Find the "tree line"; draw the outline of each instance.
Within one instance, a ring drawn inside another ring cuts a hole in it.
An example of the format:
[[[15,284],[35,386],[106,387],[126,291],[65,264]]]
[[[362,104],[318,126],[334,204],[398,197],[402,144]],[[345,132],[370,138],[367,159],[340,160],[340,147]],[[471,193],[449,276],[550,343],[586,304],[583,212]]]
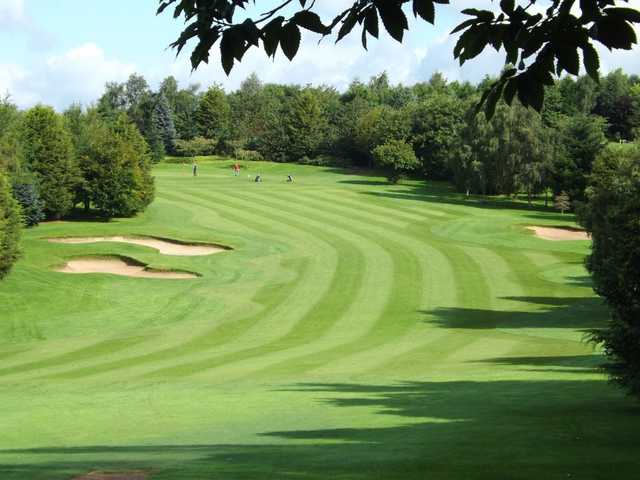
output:
[[[391,84],[385,72],[365,82],[355,80],[342,92],[327,86],[263,84],[255,73],[244,80],[237,90],[228,93],[216,84],[202,92],[196,84],[182,89],[173,77],[166,78],[155,93],[142,76],[132,75],[126,83],[110,83],[98,103],[98,109],[108,115],[126,111],[148,143],[154,160],[158,161],[166,154],[185,157],[213,154],[229,155],[235,158],[381,168],[393,182],[404,174],[451,181],[461,192],[487,194],[512,194],[524,191],[530,198],[542,192],[557,194],[564,191],[574,201],[583,201],[587,177],[595,158],[609,141],[631,141],[640,136],[640,78],[617,70],[596,82],[589,77],[565,77],[546,89],[545,102],[540,114],[515,100],[512,105],[498,104],[492,118],[476,113],[477,102],[493,80],[488,78],[478,84],[449,82],[440,74],[410,86]]]
[[[22,112],[7,97],[0,99],[0,278],[6,275],[19,253],[20,228],[36,225],[44,219],[55,220],[67,217],[77,211],[106,218],[121,216],[131,216],[145,209],[154,199],[154,183],[151,174],[152,163],[148,143],[126,112],[106,112],[96,107],[85,109],[73,104],[61,115],[48,106],[39,105]]]

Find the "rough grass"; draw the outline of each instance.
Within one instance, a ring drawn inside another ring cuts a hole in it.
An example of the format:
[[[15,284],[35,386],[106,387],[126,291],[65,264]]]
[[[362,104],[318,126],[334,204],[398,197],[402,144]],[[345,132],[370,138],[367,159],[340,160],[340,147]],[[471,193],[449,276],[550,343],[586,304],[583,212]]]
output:
[[[152,480],[220,478],[225,479],[569,479],[637,478],[640,412],[636,404],[607,383],[597,369],[602,358],[583,342],[584,330],[602,325],[607,313],[592,291],[582,264],[589,242],[550,242],[535,237],[525,225],[571,225],[571,216],[509,200],[463,199],[443,185],[411,182],[389,187],[381,178],[332,169],[250,162],[238,178],[231,175],[231,162],[200,162],[200,177],[192,178],[190,165],[161,165],[156,168],[157,200],[142,217],[108,222],[67,222],[46,224],[25,233],[24,257],[0,288],[0,400],[1,406],[0,479],[67,479],[94,471],[147,472]],[[188,281],[135,279],[105,275],[63,275],[49,268],[81,255],[123,255],[162,268],[199,272],[203,277]],[[46,242],[50,236],[142,235],[232,245],[235,251],[205,257],[171,257],[141,246],[124,244],[65,245]],[[261,185],[247,179],[258,172],[265,177]],[[297,178],[294,184],[284,182],[289,172]]]

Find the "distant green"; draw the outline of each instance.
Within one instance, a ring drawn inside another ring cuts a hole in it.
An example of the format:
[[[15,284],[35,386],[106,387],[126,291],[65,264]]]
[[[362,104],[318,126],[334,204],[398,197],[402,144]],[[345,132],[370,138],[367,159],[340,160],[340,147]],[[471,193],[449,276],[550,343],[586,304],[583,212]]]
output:
[[[184,479],[637,479],[640,455],[640,407],[607,382],[597,368],[603,357],[583,341],[585,330],[603,325],[608,312],[593,293],[582,263],[589,247],[588,241],[551,242],[535,237],[526,225],[572,225],[573,216],[507,199],[465,199],[442,184],[407,181],[391,187],[382,177],[334,169],[257,162],[245,164],[239,177],[233,177],[231,161],[199,162],[199,177],[192,177],[191,165],[163,164],[156,167],[157,200],[139,218],[101,222],[50,222],[24,232],[23,257],[0,287],[0,480],[67,479],[92,470],[148,470],[153,480]],[[70,275],[51,271],[71,257],[110,254],[126,255],[153,266],[199,272],[203,277],[193,280],[137,279],[98,274]],[[235,250],[204,257],[167,257],[149,248],[122,243],[52,244],[47,236],[148,235],[225,244]],[[263,183],[252,182],[261,173]]]

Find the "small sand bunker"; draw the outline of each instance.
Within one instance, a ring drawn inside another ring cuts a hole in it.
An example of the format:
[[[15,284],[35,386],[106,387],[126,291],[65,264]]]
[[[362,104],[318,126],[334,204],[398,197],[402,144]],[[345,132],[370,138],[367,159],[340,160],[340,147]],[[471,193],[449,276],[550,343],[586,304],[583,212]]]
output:
[[[177,279],[190,279],[197,278],[196,274],[185,272],[167,271],[149,270],[145,266],[126,259],[113,257],[115,258],[90,258],[74,259],[67,262],[63,267],[56,269],[58,272],[75,274],[96,273],[104,273],[131,277],[144,278]]]
[[[149,476],[144,472],[137,471],[127,472],[111,473],[103,472],[95,472],[91,472],[87,474],[72,478],[75,480],[146,480]]]
[[[150,237],[136,237],[111,236],[107,237],[77,237],[55,238],[49,238],[48,242],[71,244],[84,244],[102,242],[119,242],[140,245],[156,249],[162,254],[180,256],[196,256],[209,255],[226,251],[228,249],[221,246],[201,244],[190,244]]]
[[[590,238],[587,232],[581,230],[568,227],[550,227],[528,226],[527,229],[532,230],[539,237],[547,240],[558,241],[587,240]]]

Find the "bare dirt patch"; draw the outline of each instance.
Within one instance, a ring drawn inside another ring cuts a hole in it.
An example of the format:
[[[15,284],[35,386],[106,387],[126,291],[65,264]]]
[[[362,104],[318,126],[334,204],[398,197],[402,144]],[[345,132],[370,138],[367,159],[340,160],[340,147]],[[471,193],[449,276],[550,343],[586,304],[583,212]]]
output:
[[[539,237],[547,240],[556,241],[563,241],[586,240],[590,239],[588,233],[582,230],[569,227],[550,227],[528,226],[527,229],[531,230]]]
[[[81,258],[70,260],[62,267],[55,270],[59,272],[73,274],[100,273],[104,273],[131,277],[144,278],[177,279],[189,279],[198,278],[195,274],[186,272],[168,271],[150,270],[144,265],[133,261],[129,259],[116,257],[110,258],[99,258]]]
[[[147,473],[138,471],[110,473],[104,472],[100,472],[96,471],[90,473],[73,478],[72,480],[145,480],[149,477]]]
[[[156,249],[162,254],[180,256],[196,256],[209,255],[226,251],[229,249],[218,245],[198,244],[191,244],[150,237],[136,237],[114,236],[106,237],[79,237],[49,238],[48,241],[54,243],[77,244],[85,244],[103,242],[120,242],[144,246]]]

